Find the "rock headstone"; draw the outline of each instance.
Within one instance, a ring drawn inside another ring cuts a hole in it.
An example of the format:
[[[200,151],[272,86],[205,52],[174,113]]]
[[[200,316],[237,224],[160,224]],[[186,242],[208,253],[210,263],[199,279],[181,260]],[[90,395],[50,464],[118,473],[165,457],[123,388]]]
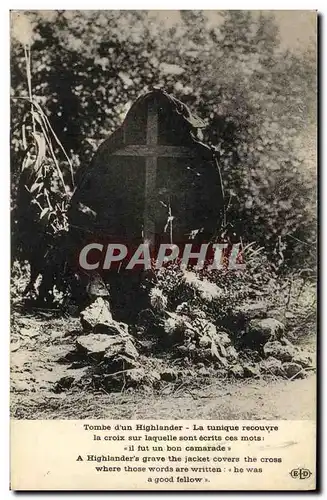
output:
[[[95,220],[87,218],[86,229],[94,233],[98,239],[101,235],[129,244],[142,242],[143,238],[155,244],[161,243],[170,243],[171,231],[176,242],[186,242],[192,231],[206,240],[213,234],[223,215],[223,198],[222,185],[217,162],[214,151],[197,139],[198,132],[206,125],[203,121],[191,113],[187,106],[162,90],[156,89],[138,98],[131,107],[121,127],[101,144],[90,165],[85,171],[80,173],[81,180],[72,198],[71,209],[68,215],[72,225],[81,227],[82,222],[77,208],[81,204],[95,213]],[[172,227],[167,230],[167,221],[170,213],[174,218]],[[201,203],[196,203],[200,197]]]

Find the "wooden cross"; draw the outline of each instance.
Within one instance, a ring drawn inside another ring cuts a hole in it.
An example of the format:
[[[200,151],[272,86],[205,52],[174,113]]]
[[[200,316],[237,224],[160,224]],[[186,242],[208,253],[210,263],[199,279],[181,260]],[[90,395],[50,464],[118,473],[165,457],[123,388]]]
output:
[[[156,99],[148,101],[147,115],[146,138],[146,145],[128,145],[112,153],[113,156],[145,157],[145,198],[143,239],[153,245],[155,240],[155,221],[150,217],[149,203],[150,195],[155,191],[156,185],[157,166],[159,157],[182,158],[194,158],[196,155],[196,150],[188,147],[163,145],[158,145],[158,103]]]

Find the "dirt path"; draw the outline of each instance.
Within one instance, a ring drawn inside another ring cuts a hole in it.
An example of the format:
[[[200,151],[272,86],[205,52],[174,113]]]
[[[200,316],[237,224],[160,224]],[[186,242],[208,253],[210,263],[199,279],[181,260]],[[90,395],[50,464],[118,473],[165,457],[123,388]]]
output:
[[[229,380],[197,380],[191,387],[177,384],[168,384],[159,394],[130,392],[118,393],[91,393],[71,390],[56,395],[52,390],[54,383],[69,372],[69,366],[58,363],[58,359],[70,350],[72,343],[70,332],[79,327],[79,321],[71,318],[44,318],[33,315],[23,315],[13,312],[11,355],[12,382],[11,389],[11,412],[13,418],[42,419],[85,419],[90,418],[125,419],[291,419],[315,419],[316,379],[314,373],[302,380],[287,381],[279,379],[261,380],[248,379],[236,382]]]
[[[91,419],[95,418],[116,419],[213,419],[217,420],[232,419],[265,419],[310,420],[315,418],[315,377],[311,376],[305,380],[272,382],[257,381],[225,384],[223,389],[218,383],[210,386],[210,390],[203,393],[195,392],[172,396],[161,395],[157,396],[138,394],[85,394],[70,392],[59,395],[51,394],[12,394],[12,413],[14,418],[67,419]]]

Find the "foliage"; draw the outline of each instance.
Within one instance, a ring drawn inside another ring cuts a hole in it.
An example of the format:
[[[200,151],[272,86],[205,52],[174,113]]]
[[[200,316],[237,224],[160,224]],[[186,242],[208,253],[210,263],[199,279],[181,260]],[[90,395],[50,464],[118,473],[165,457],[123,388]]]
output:
[[[226,268],[213,271],[189,269],[182,269],[174,263],[169,263],[163,268],[156,271],[153,279],[154,291],[152,295],[160,298],[160,303],[164,305],[164,310],[175,311],[180,314],[186,313],[194,322],[206,318],[218,325],[234,329],[235,325],[230,324],[231,317],[235,317],[235,311],[256,303],[266,304],[268,311],[285,324],[288,332],[293,339],[312,333],[315,329],[316,309],[316,290],[311,270],[292,271],[287,277],[276,273],[275,269],[261,248],[250,244],[243,252],[246,265],[245,270],[237,271]],[[157,313],[163,312],[152,304],[153,310]]]
[[[23,267],[26,260],[30,266],[29,271],[24,273],[24,278],[29,277],[29,281],[23,291],[23,295],[29,294],[34,295],[38,286],[38,299],[53,302],[59,291],[67,291],[68,285],[67,277],[69,273],[67,263],[68,253],[65,245],[69,229],[67,214],[70,197],[69,190],[74,187],[74,175],[71,161],[53,129],[47,116],[33,94],[31,67],[31,50],[29,44],[23,39],[24,55],[27,79],[28,97],[20,97],[16,99],[24,101],[24,114],[20,130],[16,127],[16,132],[20,131],[21,153],[21,160],[17,165],[18,180],[17,184],[16,201],[13,212],[13,225],[12,230],[13,252],[12,278],[20,283],[22,279],[19,275],[20,265],[15,259],[19,259]],[[68,167],[69,179],[63,177],[62,167],[65,162]],[[13,284],[13,299],[17,293],[17,285]],[[42,274],[42,281],[38,280]]]
[[[37,11],[25,13],[30,26],[29,41],[32,47],[31,68],[35,100],[47,110],[48,118],[60,142],[74,159],[75,167],[88,161],[96,145],[120,124],[128,107],[135,98],[155,85],[164,88],[188,104],[193,111],[206,119],[207,127],[204,139],[216,147],[225,187],[225,203],[228,219],[245,241],[255,241],[264,246],[280,267],[291,264],[300,267],[305,263],[315,265],[316,197],[315,175],[309,167],[310,157],[299,150],[297,139],[306,135],[315,119],[315,55],[313,51],[299,54],[284,51],[280,48],[277,27],[272,16],[246,11],[226,11],[218,13],[212,20],[203,12],[182,11],[176,13],[177,21],[173,23],[162,22],[146,11]],[[12,163],[13,185],[17,185],[17,172],[21,150],[20,128],[26,111],[26,100],[12,99]],[[23,45],[13,38],[11,68],[13,97],[29,97],[26,82]],[[17,27],[17,14],[13,13],[13,25]],[[65,177],[69,178],[69,169],[63,167]]]
[[[61,151],[64,155],[70,168],[72,185],[74,181],[71,163],[40,105],[32,99],[29,102],[31,106],[31,111],[26,113],[22,127],[22,140],[25,151],[21,167],[21,188],[29,198],[30,202],[37,207],[38,215],[40,221],[45,221],[48,233],[55,234],[60,231],[68,231],[68,222],[66,214],[69,199],[67,186],[62,173],[57,156],[54,151],[53,143],[57,144]],[[27,210],[27,206],[23,204],[22,209]],[[24,196],[21,192],[17,194],[22,198]]]

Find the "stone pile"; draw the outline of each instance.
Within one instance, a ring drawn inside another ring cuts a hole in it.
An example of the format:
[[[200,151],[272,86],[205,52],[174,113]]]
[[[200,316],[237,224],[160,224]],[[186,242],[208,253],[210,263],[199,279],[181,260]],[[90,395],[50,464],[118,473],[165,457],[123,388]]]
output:
[[[202,377],[221,376],[239,379],[252,377],[259,378],[264,375],[293,379],[303,377],[312,366],[312,360],[292,344],[284,335],[284,324],[269,315],[266,303],[255,303],[236,308],[228,319],[228,324],[218,327],[207,317],[205,312],[192,308],[186,303],[180,304],[174,312],[169,312],[163,307],[152,310],[143,311],[140,330],[134,328],[132,336],[128,325],[113,319],[107,296],[92,296],[92,303],[80,313],[81,330],[75,333],[75,347],[60,362],[70,363],[69,370],[71,375],[63,377],[56,385],[55,391],[60,392],[71,387],[90,387],[107,391],[115,391],[129,388],[142,387],[162,388],[165,383],[181,383],[191,372],[193,377]],[[155,351],[157,346],[166,357],[156,358]]]
[[[86,385],[91,384],[95,387],[101,387],[114,388],[131,383],[138,382],[143,374],[141,366],[138,360],[139,354],[135,346],[135,341],[128,331],[128,326],[124,323],[115,321],[112,316],[108,301],[102,297],[97,297],[80,315],[82,330],[76,334],[75,349],[69,352],[61,361],[71,363],[72,376],[60,380],[57,385],[57,391],[72,385]]]
[[[173,369],[167,368],[161,359],[155,360],[141,355],[136,347],[137,343],[141,349],[143,344],[136,340],[129,332],[128,325],[113,319],[108,301],[102,297],[94,297],[93,302],[80,313],[81,330],[72,332],[76,336],[74,349],[58,360],[61,363],[69,364],[68,370],[69,374],[63,377],[55,384],[54,391],[59,392],[75,387],[101,389],[108,391],[118,391],[125,389],[138,387],[149,388],[158,387],[165,382],[174,382],[180,379],[181,373]]]
[[[266,303],[255,303],[236,308],[230,318],[228,327],[217,327],[208,319],[203,311],[192,309],[185,303],[178,306],[175,313],[167,313],[163,325],[164,334],[170,341],[170,347],[175,351],[177,356],[184,358],[186,364],[193,364],[201,366],[204,375],[203,367],[214,367],[217,373],[239,378],[260,377],[262,373],[287,378],[305,377],[306,370],[312,368],[312,360],[306,356],[287,339],[284,334],[284,325],[276,319],[268,316]]]
[[[238,340],[239,352],[243,352],[248,349],[253,352],[256,352],[261,358],[257,366],[261,373],[279,376],[289,379],[304,377],[307,369],[312,368],[312,359],[305,355],[286,338],[284,324],[278,320],[269,316],[267,305],[263,302],[248,304],[235,310],[235,315],[236,323],[239,329],[240,335]]]

